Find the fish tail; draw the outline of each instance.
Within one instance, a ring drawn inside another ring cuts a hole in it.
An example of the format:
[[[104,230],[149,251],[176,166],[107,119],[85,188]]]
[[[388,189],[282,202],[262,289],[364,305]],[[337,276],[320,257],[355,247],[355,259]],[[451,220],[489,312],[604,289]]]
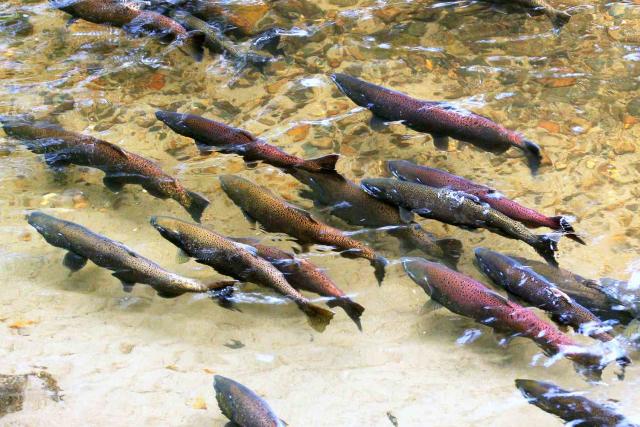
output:
[[[541,256],[551,265],[558,267],[558,263],[555,257],[555,253],[558,249],[556,237],[551,235],[538,235],[536,239],[532,246],[540,256]]]
[[[528,162],[529,167],[534,175],[536,174],[541,164],[542,160],[542,156],[540,148],[537,144],[532,141],[523,138],[522,143],[523,144],[518,146],[523,152]]]
[[[362,331],[362,327],[361,323],[360,318],[365,309],[364,307],[347,297],[343,296],[331,300],[327,302],[327,305],[332,308],[337,306],[341,307],[354,322],[357,326],[360,331]]]
[[[202,195],[198,193],[191,191],[187,191],[188,202],[184,204],[185,208],[196,222],[200,222],[202,215],[204,211],[210,203],[210,201]]]
[[[379,285],[381,285],[385,276],[386,272],[386,267],[388,264],[388,260],[381,256],[375,256],[370,262],[374,269],[374,274],[377,280]]]
[[[328,324],[329,324],[334,315],[332,311],[325,309],[321,307],[308,302],[304,303],[300,303],[299,305],[302,311],[307,315],[309,324],[311,325],[313,329],[319,332],[323,332]]]
[[[202,61],[204,53],[204,44],[206,36],[203,32],[199,31],[190,31],[182,40],[181,46],[180,48],[188,54],[194,59],[198,62]]]
[[[555,29],[560,29],[570,21],[571,15],[564,11],[556,10],[552,10],[548,15]]]
[[[252,52],[249,52],[239,57],[241,65],[247,64],[252,66],[256,68],[259,72],[264,72],[265,67],[272,61],[272,57]]]
[[[236,281],[217,281],[206,284],[208,290],[207,292],[210,298],[217,301],[218,305],[224,308],[232,310],[237,310],[233,301],[232,297],[236,289],[235,290]]]
[[[586,245],[586,242],[577,234],[572,226],[569,222],[567,218],[563,216],[556,216],[550,218],[554,225],[554,229],[561,231],[564,235],[570,239],[575,241],[583,245]]]
[[[444,238],[436,240],[436,243],[443,253],[442,257],[442,261],[449,266],[450,266],[457,270],[457,264],[462,254],[463,250],[462,242],[460,240],[453,238]]]
[[[335,172],[336,163],[340,157],[339,154],[331,154],[324,156],[307,160],[305,160],[302,164],[298,166],[301,169],[306,170],[312,172],[316,172],[320,171],[325,172]]]

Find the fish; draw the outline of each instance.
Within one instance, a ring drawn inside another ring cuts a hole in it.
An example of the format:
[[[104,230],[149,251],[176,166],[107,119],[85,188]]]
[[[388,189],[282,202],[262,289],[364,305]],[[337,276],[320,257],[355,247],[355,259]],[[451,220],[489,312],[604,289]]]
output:
[[[516,0],[508,3],[514,3],[522,7],[544,14],[552,23],[556,28],[560,28],[567,24],[570,21],[571,15],[554,7],[544,0]]]
[[[156,114],[157,119],[163,122],[178,134],[194,139],[199,150],[204,154],[216,151],[224,153],[241,155],[248,162],[262,161],[280,168],[298,168],[315,172],[325,171],[330,172],[335,171],[335,165],[339,158],[339,154],[332,154],[308,160],[286,153],[279,148],[256,137],[244,130],[231,127],[219,122],[213,121],[197,115],[159,110]]]
[[[315,204],[324,207],[329,207],[331,214],[354,226],[388,229],[388,233],[400,240],[404,250],[419,249],[428,256],[438,259],[455,268],[462,253],[462,244],[459,240],[452,238],[437,238],[412,221],[411,217],[401,217],[398,207],[379,200],[366,193],[358,184],[345,178],[338,173],[316,173],[298,169],[288,172],[299,181],[308,186],[310,190],[301,192],[301,196],[313,200]]]
[[[295,238],[304,248],[310,244],[321,244],[331,246],[342,251],[341,255],[348,257],[360,257],[368,260],[374,268],[376,278],[380,285],[384,277],[387,260],[375,253],[372,249],[361,242],[351,238],[342,231],[316,220],[310,213],[286,202],[267,189],[241,177],[232,175],[224,175],[219,177],[222,188],[231,200],[242,210],[246,217],[252,221],[260,223],[266,231],[285,233]]]
[[[286,423],[280,420],[268,403],[253,391],[245,386],[229,378],[219,375],[215,375],[213,385],[219,408],[224,415],[235,425],[242,427],[284,427]]]
[[[210,202],[201,194],[188,190],[176,179],[165,173],[156,163],[113,144],[90,136],[65,130],[57,125],[45,122],[37,122],[6,117],[0,119],[3,129],[7,134],[24,142],[25,146],[34,153],[44,155],[45,162],[52,168],[59,168],[72,164],[100,169],[105,173],[103,183],[110,190],[116,192],[122,190],[125,184],[134,184],[142,186],[150,195],[162,199],[171,198],[184,207],[194,220],[199,221]]]
[[[540,147],[517,132],[510,130],[488,118],[445,102],[433,101],[425,101],[413,98],[403,93],[382,87],[345,74],[337,73],[330,76],[341,91],[355,103],[360,106],[368,109],[377,117],[391,121],[401,121],[408,127],[414,130],[432,135],[436,148],[447,149],[449,137],[472,144],[481,149],[496,154],[502,154],[512,147],[517,148],[523,152],[533,173],[537,172],[542,160]]]
[[[133,35],[153,35],[167,42],[176,43],[178,47],[197,61],[201,61],[203,56],[203,45],[205,38],[203,33],[197,32],[189,32],[181,25],[173,19],[153,11],[134,8],[131,3],[119,0],[50,0],[53,6],[73,16],[72,20],[81,19],[98,24],[104,24],[121,28]]]
[[[323,332],[335,313],[314,304],[292,287],[281,272],[266,260],[258,256],[255,250],[251,247],[234,241],[207,228],[170,217],[160,216],[153,216],[150,221],[153,227],[166,239],[175,245],[199,263],[210,266],[221,274],[232,277],[237,280],[254,283],[274,290],[294,302],[302,312],[307,315],[309,323],[316,331]]]
[[[485,275],[491,279],[495,284],[503,287],[511,294],[515,295],[530,304],[551,314],[553,320],[563,325],[571,326],[574,330],[584,332],[584,326],[588,325],[587,334],[606,343],[614,338],[606,331],[606,327],[598,317],[586,308],[579,304],[556,286],[530,268],[507,256],[484,248],[475,248],[475,255],[478,265]]]
[[[230,238],[234,241],[245,244],[254,248],[258,256],[265,259],[282,272],[287,280],[295,289],[313,292],[322,296],[332,298],[326,303],[329,307],[333,308],[338,306],[342,308],[357,326],[359,330],[363,330],[360,318],[365,309],[346,295],[322,270],[306,259],[297,257],[293,254],[272,246],[261,244],[250,238]]]
[[[551,383],[528,379],[515,379],[515,385],[530,404],[534,405],[547,412],[557,416],[566,421],[570,426],[597,427],[633,427],[638,425],[633,424],[609,404],[604,404],[593,401],[582,395],[583,393],[567,391]]]
[[[561,232],[569,238],[585,246],[585,241],[577,235],[569,221],[565,216],[556,216],[550,217],[507,198],[495,189],[471,181],[439,169],[423,166],[419,166],[414,163],[404,160],[387,161],[387,168],[397,178],[405,181],[414,182],[437,188],[447,188],[451,190],[464,192],[473,196],[509,217],[524,224],[530,228],[547,227]]]
[[[548,355],[560,354],[572,361],[582,370],[594,378],[599,378],[604,365],[603,359],[600,355],[586,351],[567,335],[564,334],[553,325],[536,316],[534,312],[509,300],[475,280],[440,264],[419,258],[404,258],[402,262],[404,269],[411,279],[423,289],[432,299],[454,313],[474,320],[479,323],[490,327],[499,332],[513,333],[532,340]]]
[[[520,240],[531,246],[549,263],[556,266],[555,251],[557,251],[557,243],[554,236],[546,235],[535,235],[522,224],[483,204],[465,193],[454,191],[444,188],[435,188],[420,184],[387,178],[362,179],[361,185],[365,191],[374,196],[387,202],[397,205],[402,209],[412,211],[423,217],[466,228],[484,228],[509,238]]]
[[[136,283],[148,284],[163,298],[173,298],[186,293],[208,293],[213,297],[220,300],[221,305],[229,305],[228,300],[233,292],[233,286],[237,283],[230,281],[220,281],[205,283],[169,272],[154,262],[138,254],[123,244],[96,233],[79,224],[57,218],[39,211],[34,211],[27,215],[27,222],[52,245],[67,251],[62,264],[73,273],[83,268],[89,260],[101,267],[113,271],[112,275],[120,280],[125,291],[130,292]]]

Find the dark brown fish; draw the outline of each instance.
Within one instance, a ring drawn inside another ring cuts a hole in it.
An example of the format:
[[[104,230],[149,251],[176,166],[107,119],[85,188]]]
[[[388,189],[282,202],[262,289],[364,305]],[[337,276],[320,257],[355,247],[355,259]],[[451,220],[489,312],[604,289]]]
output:
[[[279,419],[267,402],[247,387],[231,379],[218,375],[214,375],[214,388],[218,405],[222,413],[235,425],[242,427],[283,427],[287,424]]]
[[[231,127],[224,124],[195,115],[171,112],[159,110],[155,113],[157,118],[166,124],[173,130],[181,135],[194,139],[199,149],[204,153],[215,151],[240,155],[248,162],[261,161],[282,168],[298,168],[316,172],[325,171],[331,172],[335,170],[335,164],[339,158],[339,154],[332,154],[318,158],[306,160],[296,156],[288,154],[277,147],[267,143],[244,130]]]
[[[322,296],[331,298],[327,305],[332,308],[337,306],[341,307],[356,324],[361,331],[362,329],[360,318],[365,309],[350,298],[340,289],[336,285],[328,276],[312,263],[305,259],[296,257],[292,254],[272,246],[264,245],[256,242],[255,239],[237,238],[232,238],[232,240],[245,244],[254,248],[257,255],[267,260],[279,270],[283,273],[288,282],[296,289],[313,292]]]
[[[420,184],[388,178],[363,179],[360,184],[368,193],[376,197],[427,218],[462,227],[471,228],[484,228],[509,238],[520,240],[530,245],[550,264],[557,265],[554,254],[557,249],[557,243],[552,236],[534,234],[522,224],[483,204],[465,193],[454,191],[444,188],[435,188]]]
[[[566,217],[562,216],[549,217],[533,209],[523,206],[516,202],[505,197],[495,189],[475,183],[466,179],[441,170],[424,166],[419,166],[411,162],[403,160],[388,161],[387,166],[390,172],[399,179],[422,184],[436,188],[446,188],[457,191],[461,191],[476,197],[496,210],[515,220],[520,222],[531,228],[546,227],[563,232],[568,237],[582,244],[587,244],[578,236]]]
[[[84,267],[89,259],[99,266],[113,271],[112,275],[121,281],[125,291],[129,291],[137,283],[144,283],[154,288],[160,297],[171,298],[187,293],[208,293],[217,298],[221,298],[221,302],[225,303],[231,294],[235,282],[225,281],[220,281],[207,284],[169,272],[150,260],[141,256],[122,244],[106,237],[95,233],[80,225],[72,222],[62,220],[40,212],[32,212],[27,217],[29,224],[35,228],[46,240],[50,244],[68,251],[64,258],[63,264],[72,271],[76,271]]]
[[[184,251],[187,255],[193,257],[197,262],[210,266],[220,273],[242,281],[252,282],[273,289],[293,301],[308,317],[310,325],[318,331],[323,331],[329,323],[333,316],[333,312],[313,304],[289,284],[283,274],[269,262],[256,254],[254,248],[234,241],[204,227],[168,217],[152,217],[151,224],[159,231],[162,236]]]
[[[585,397],[580,392],[572,392],[562,389],[551,383],[527,379],[515,379],[515,385],[529,402],[543,410],[559,417],[572,426],[591,427],[632,427],[636,426],[609,405],[595,402]]]
[[[151,161],[105,141],[85,135],[65,130],[56,125],[43,122],[30,122],[17,119],[0,119],[4,130],[7,134],[23,141],[26,147],[32,152],[44,155],[45,162],[52,167],[60,167],[72,164],[97,168],[106,173],[103,182],[111,191],[120,191],[125,184],[139,184],[152,196],[163,199],[171,198],[184,207],[196,221],[200,221],[201,215],[210,202],[203,196],[188,190],[176,179],[166,174],[158,165]]]
[[[158,37],[167,42],[176,42],[180,49],[184,51],[198,61],[202,60],[204,35],[198,32],[190,33],[176,21],[168,17],[152,11],[138,9],[132,6],[131,3],[119,0],[50,0],[53,6],[71,15],[76,19],[82,19],[93,23],[109,25],[122,28],[129,33],[136,35],[152,35]]]
[[[297,169],[289,173],[301,182],[307,185],[311,191],[302,191],[301,195],[312,200],[319,206],[329,208],[331,214],[343,220],[350,225],[372,228],[381,228],[400,240],[404,250],[419,249],[427,255],[438,259],[455,268],[462,252],[462,244],[459,240],[451,238],[437,238],[422,228],[409,217],[401,217],[398,207],[381,201],[368,194],[357,184],[336,173],[315,173]]]
[[[539,147],[516,132],[507,129],[488,118],[444,102],[418,100],[400,92],[395,91],[343,74],[335,73],[331,77],[341,91],[359,106],[364,107],[380,118],[392,121],[402,121],[407,126],[417,131],[431,134],[437,148],[447,149],[449,137],[470,143],[486,151],[496,154],[502,154],[512,147],[520,149],[528,160],[530,168],[535,173],[539,167],[542,159]]]
[[[288,234],[298,240],[302,245],[315,244],[329,245],[343,251],[342,256],[359,257],[369,260],[375,271],[376,278],[380,284],[383,280],[387,261],[383,257],[379,256],[370,248],[361,242],[349,237],[342,231],[318,221],[307,212],[286,202],[267,189],[238,176],[224,175],[219,178],[223,189],[226,193],[242,210],[248,218],[258,222],[269,232],[280,232]]]
[[[556,28],[560,28],[569,22],[571,15],[554,7],[544,0],[508,0],[507,3],[514,3],[520,6],[533,11],[544,14],[552,23]],[[498,1],[504,3],[504,0]]]

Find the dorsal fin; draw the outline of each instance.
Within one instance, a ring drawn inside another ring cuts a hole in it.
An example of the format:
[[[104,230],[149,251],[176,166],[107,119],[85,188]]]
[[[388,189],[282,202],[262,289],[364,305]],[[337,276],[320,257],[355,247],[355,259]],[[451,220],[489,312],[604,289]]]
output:
[[[506,298],[502,295],[488,288],[484,290],[485,293],[494,297],[502,303],[510,307],[512,306],[512,303]]]
[[[95,143],[111,149],[123,157],[127,159],[129,158],[129,153],[122,148],[117,145],[98,139],[94,139],[93,143]]]
[[[318,223],[318,221],[307,211],[301,208],[294,206],[290,204],[287,204],[289,208],[290,209],[302,215],[306,218],[314,223]]]

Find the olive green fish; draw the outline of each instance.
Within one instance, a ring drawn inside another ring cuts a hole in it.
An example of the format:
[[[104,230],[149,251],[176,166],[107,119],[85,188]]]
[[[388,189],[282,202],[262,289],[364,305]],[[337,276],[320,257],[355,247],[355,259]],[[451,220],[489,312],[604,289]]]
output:
[[[283,427],[287,424],[279,419],[267,402],[247,387],[231,379],[219,375],[215,375],[213,384],[219,408],[224,415],[235,425],[242,427]]]
[[[350,257],[360,257],[369,260],[375,270],[376,277],[379,283],[383,281],[387,261],[361,242],[349,237],[342,231],[318,221],[307,212],[286,202],[267,189],[238,176],[224,175],[219,178],[223,189],[233,202],[241,208],[247,218],[259,222],[268,232],[280,232],[288,234],[298,240],[303,246],[314,243],[332,246],[343,251],[342,255]]]
[[[213,231],[198,225],[185,222],[174,218],[158,216],[151,219],[151,224],[159,231],[162,236],[184,251],[187,255],[193,257],[197,262],[210,266],[220,273],[234,278],[238,280],[250,282],[271,288],[295,302],[300,309],[307,315],[311,326],[318,331],[323,331],[329,323],[333,316],[333,312],[313,304],[289,284],[285,277],[279,270],[266,260],[258,256],[253,247],[231,240]]]

